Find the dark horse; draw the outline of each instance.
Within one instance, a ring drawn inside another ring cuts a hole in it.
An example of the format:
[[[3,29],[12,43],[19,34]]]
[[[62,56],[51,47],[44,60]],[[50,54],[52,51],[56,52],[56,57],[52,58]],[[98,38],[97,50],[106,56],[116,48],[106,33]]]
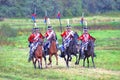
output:
[[[36,63],[38,60],[38,66],[41,70],[42,68],[42,58],[43,56],[45,63],[46,68],[47,67],[46,62],[46,57],[43,52],[42,50],[43,46],[43,43],[39,41],[38,40],[38,45],[34,53],[34,56],[32,60],[33,62],[34,68],[36,68]]]
[[[89,68],[89,58],[91,55],[93,66],[95,69],[94,56],[94,41],[93,40],[89,40],[88,43],[87,50],[84,49],[84,53],[85,57],[83,59],[83,67],[85,67],[85,61],[87,57],[87,65]],[[79,61],[78,62],[79,65],[79,63],[82,51],[80,48],[79,60],[78,58]]]
[[[69,61],[73,60],[72,59],[71,55],[74,55],[76,57],[76,61],[75,64],[77,64],[78,59],[77,61],[78,57],[77,54],[79,50],[78,51],[77,45],[78,41],[77,43],[78,40],[77,40],[79,36],[78,36],[77,32],[75,32],[73,38],[70,42],[68,47],[66,49],[64,53],[64,59],[66,62],[67,67],[69,67]],[[67,57],[65,57],[66,54]]]
[[[56,44],[56,40],[54,36],[50,39],[50,43],[49,54],[49,61],[48,65],[50,65],[52,63],[52,59],[51,59],[54,54],[56,58],[56,65],[58,65],[58,53],[57,55],[58,50]]]

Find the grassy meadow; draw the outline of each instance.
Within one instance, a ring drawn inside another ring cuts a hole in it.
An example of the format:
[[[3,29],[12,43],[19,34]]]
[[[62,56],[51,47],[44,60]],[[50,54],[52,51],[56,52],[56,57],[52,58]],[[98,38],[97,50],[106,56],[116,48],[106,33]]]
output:
[[[120,80],[120,59],[119,61],[120,55],[120,22],[119,24],[120,18],[114,17],[104,17],[98,16],[101,20],[102,23],[103,22],[102,20],[105,20],[104,23],[98,24],[100,23],[100,20],[99,22],[99,18],[96,17],[96,19],[99,23],[91,23],[93,22],[88,23],[89,25],[95,25],[93,26],[90,27],[96,27],[94,26],[96,25],[100,26],[99,29],[93,28],[90,29],[89,32],[92,36],[96,38],[95,47],[95,52],[97,56],[95,59],[96,68],[95,69],[92,67],[91,58],[90,59],[90,68],[86,68],[82,67],[82,60],[80,61],[80,65],[75,66],[74,64],[75,60],[74,58],[70,64],[70,68],[66,68],[66,64],[65,64],[64,60],[59,57],[59,66],[55,65],[55,60],[53,56],[53,67],[43,68],[42,70],[36,69],[33,68],[32,62],[28,63],[27,61],[29,49],[28,46],[28,40],[27,42],[28,37],[31,32],[32,24],[31,20],[27,19],[6,19],[0,23],[1,28],[3,24],[7,24],[11,27],[17,29],[17,35],[14,37],[2,37],[2,31],[0,34],[1,39],[0,42],[0,80]],[[53,23],[53,27],[55,30],[56,31],[59,43],[61,43],[60,31],[56,29],[60,29],[59,28],[55,28],[58,22],[56,20],[56,23]],[[78,20],[79,23],[79,18],[74,18],[70,20],[72,25],[78,26],[78,24],[74,22],[71,21],[74,20]],[[73,30],[78,32],[79,35],[81,35],[81,27],[79,30],[73,27]],[[45,26],[41,19],[41,23],[37,24],[39,25],[43,25],[40,27],[44,27]],[[93,17],[88,17],[85,19],[92,21],[93,19]],[[46,31],[42,30],[42,34],[43,33]],[[103,26],[107,26],[104,30],[104,27]],[[54,19],[50,20],[54,22]],[[62,24],[65,25],[66,23]],[[109,20],[111,21],[106,21]],[[106,24],[109,23],[111,24]],[[44,59],[43,62],[44,64]],[[115,20],[115,24],[114,22]]]

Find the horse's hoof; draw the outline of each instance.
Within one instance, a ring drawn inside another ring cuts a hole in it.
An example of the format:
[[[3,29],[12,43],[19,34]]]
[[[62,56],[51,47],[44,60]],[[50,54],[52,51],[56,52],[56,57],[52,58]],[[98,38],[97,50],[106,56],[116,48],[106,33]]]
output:
[[[78,65],[80,63],[76,62],[75,65]]]
[[[48,65],[51,65],[51,63],[48,63]]]
[[[65,65],[67,66],[68,69],[69,67],[69,65]]]
[[[47,65],[44,67],[47,68]]]

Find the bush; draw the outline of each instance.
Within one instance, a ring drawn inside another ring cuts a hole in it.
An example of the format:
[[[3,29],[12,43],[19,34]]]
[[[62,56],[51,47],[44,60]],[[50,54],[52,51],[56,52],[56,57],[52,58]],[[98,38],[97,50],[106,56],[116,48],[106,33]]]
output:
[[[7,37],[16,37],[17,35],[17,29],[12,28],[7,24],[3,24],[2,26],[1,24],[0,35],[0,36]]]

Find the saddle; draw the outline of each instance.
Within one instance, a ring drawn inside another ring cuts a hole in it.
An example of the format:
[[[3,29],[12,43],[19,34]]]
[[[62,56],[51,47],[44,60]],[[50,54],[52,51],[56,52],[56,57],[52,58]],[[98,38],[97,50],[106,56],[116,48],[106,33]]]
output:
[[[84,42],[86,43],[81,43],[82,48],[81,46],[81,48],[85,50],[87,50],[88,42]]]

